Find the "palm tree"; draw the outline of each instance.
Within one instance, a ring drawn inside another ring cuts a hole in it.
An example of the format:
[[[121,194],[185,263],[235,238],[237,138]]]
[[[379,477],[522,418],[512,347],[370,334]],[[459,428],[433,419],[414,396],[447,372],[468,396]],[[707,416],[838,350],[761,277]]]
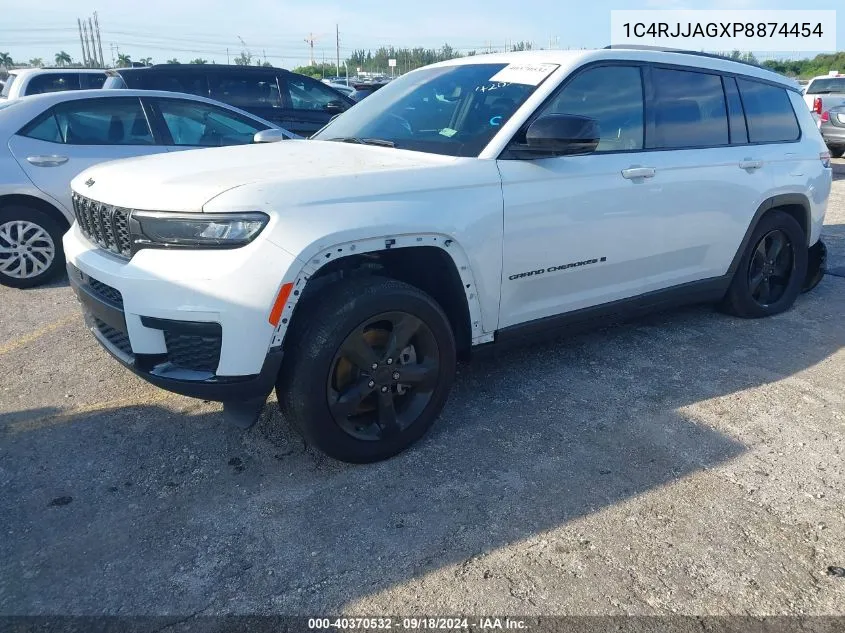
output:
[[[29,60],[29,62],[30,66],[35,67],[42,67],[43,65],[43,59],[39,57],[35,58],[33,58]]]
[[[140,58],[140,62],[146,66],[151,66],[152,64],[152,58],[150,57]]]
[[[205,64],[209,63],[205,59],[201,58],[197,58],[192,60],[188,63],[193,64]]]
[[[174,58],[167,60],[166,64],[180,64],[179,60],[175,58]]]
[[[72,63],[72,58],[66,51],[61,51],[55,55],[55,61],[58,66],[64,66]]]
[[[13,61],[11,57],[8,52],[0,52],[0,66],[4,66],[8,69],[9,67],[13,65]]]
[[[131,60],[129,55],[121,53],[122,54],[118,54],[117,61],[117,67],[131,67]]]

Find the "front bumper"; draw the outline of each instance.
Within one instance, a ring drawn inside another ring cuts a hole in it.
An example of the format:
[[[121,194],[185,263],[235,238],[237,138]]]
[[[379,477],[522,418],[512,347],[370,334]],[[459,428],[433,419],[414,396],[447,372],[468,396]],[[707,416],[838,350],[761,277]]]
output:
[[[229,251],[141,251],[128,261],[114,256],[90,244],[74,225],[64,238],[70,283],[82,304],[88,326],[105,349],[130,370],[151,383],[170,391],[192,397],[225,402],[240,402],[266,397],[275,383],[282,357],[281,348],[270,348],[275,327],[268,322],[268,315],[279,287],[295,259],[267,240]]]

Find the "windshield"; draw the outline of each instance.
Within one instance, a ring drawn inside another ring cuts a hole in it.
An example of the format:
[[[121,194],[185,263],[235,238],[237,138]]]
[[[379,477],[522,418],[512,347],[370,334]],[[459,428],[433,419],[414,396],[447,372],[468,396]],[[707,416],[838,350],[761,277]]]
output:
[[[813,80],[808,87],[806,94],[845,93],[845,77],[840,78],[826,78]]]
[[[477,156],[503,125],[535,90],[558,66],[553,64],[539,64],[528,67],[488,63],[445,66],[418,70],[392,81],[331,122],[312,138],[319,140],[340,140],[363,142],[373,139],[391,143],[398,148],[454,156]]]
[[[11,87],[16,77],[16,74],[9,74],[2,89],[2,92],[0,92],[0,96],[4,97],[8,97],[9,93],[10,93]]]

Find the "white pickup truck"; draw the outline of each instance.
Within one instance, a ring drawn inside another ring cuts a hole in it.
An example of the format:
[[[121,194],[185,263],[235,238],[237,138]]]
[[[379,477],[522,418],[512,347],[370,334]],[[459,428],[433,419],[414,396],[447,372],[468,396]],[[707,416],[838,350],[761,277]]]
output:
[[[819,76],[812,79],[804,91],[804,99],[811,111],[816,122],[820,121],[823,113],[831,109],[845,104],[845,75],[836,71],[832,71],[827,75]]]

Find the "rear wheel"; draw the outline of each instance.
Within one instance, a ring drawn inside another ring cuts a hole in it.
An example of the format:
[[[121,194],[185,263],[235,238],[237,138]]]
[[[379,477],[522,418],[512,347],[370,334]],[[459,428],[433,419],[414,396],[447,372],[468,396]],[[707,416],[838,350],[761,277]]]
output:
[[[61,239],[64,232],[57,221],[42,211],[24,206],[15,205],[0,210],[0,284],[18,288],[26,288],[40,285],[52,279],[63,268],[64,256]]]
[[[303,303],[298,310],[303,310],[286,337],[285,359],[277,386],[278,398],[285,416],[297,426],[308,442],[334,458],[349,462],[364,463],[385,459],[408,447],[426,432],[443,408],[454,378],[456,353],[454,337],[447,318],[438,304],[427,294],[412,286],[392,279],[368,276],[321,289],[319,297]]]
[[[723,304],[725,310],[740,317],[755,318],[777,314],[790,308],[800,292],[807,273],[808,253],[804,231],[793,217],[782,211],[775,210],[769,212],[760,220],[744,253]]]

